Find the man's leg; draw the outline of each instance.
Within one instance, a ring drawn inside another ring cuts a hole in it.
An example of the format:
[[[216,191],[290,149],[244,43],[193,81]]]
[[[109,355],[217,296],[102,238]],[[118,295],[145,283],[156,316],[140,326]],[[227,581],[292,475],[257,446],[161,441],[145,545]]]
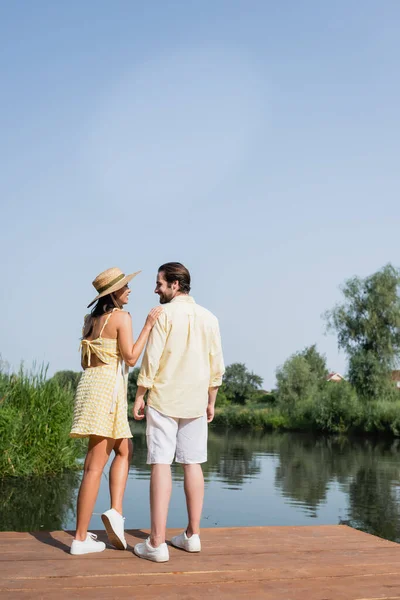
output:
[[[138,557],[157,562],[165,562],[169,560],[169,552],[165,539],[167,519],[172,486],[171,465],[175,453],[176,443],[176,437],[178,426],[177,420],[162,414],[148,406],[146,415],[147,421],[147,445],[148,449],[147,464],[151,465],[150,495],[151,529],[150,537],[144,542],[135,545],[134,552]]]
[[[204,494],[204,480],[202,468],[200,464],[184,464],[184,487],[188,516],[188,525],[186,531],[187,536],[190,537],[194,534],[200,534],[200,523],[203,506]]]
[[[180,419],[177,440],[176,461],[182,463],[184,470],[184,488],[186,499],[188,518],[188,525],[186,533],[189,538],[194,534],[199,534],[200,530],[200,523],[204,498],[204,479],[201,464],[207,461],[207,439],[208,429],[206,416],[192,419]]]
[[[165,542],[166,529],[169,505],[172,488],[171,464],[175,454],[178,425],[177,420],[162,414],[150,407],[147,408],[147,440],[148,452],[147,463],[151,465],[150,494],[151,527],[150,542],[154,548]]]
[[[172,483],[171,468],[169,464],[152,464],[151,469],[150,494],[151,527],[150,544],[155,548],[165,542],[167,519],[172,487]]]

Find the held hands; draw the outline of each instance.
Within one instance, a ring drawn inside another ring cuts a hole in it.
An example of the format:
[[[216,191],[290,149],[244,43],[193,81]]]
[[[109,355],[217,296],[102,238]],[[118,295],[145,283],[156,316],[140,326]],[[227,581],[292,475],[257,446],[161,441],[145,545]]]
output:
[[[144,411],[145,407],[145,403],[143,399],[144,398],[137,398],[134,403],[132,411],[134,419],[136,420],[140,420],[144,419],[145,415]]]
[[[146,319],[145,326],[152,328],[156,322],[160,314],[162,313],[163,309],[162,307],[156,307],[152,309],[151,310]]]

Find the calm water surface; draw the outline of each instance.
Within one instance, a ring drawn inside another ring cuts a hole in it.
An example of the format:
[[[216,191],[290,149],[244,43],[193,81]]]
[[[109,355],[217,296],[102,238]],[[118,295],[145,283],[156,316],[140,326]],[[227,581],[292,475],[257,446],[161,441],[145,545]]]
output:
[[[400,471],[399,466],[400,440],[344,439],[291,433],[245,434],[235,431],[219,432],[211,429],[209,439],[209,461],[204,467],[206,490],[202,527],[228,526],[346,524],[400,543]],[[9,531],[71,529],[75,528],[75,503],[81,476],[79,472],[56,477],[13,480],[0,483],[0,529]],[[148,490],[149,486],[149,468],[145,465],[146,455],[144,428],[134,432],[135,453],[130,470],[125,499],[126,528],[149,528]],[[174,485],[168,527],[185,527],[185,506],[181,466],[175,465],[173,469]],[[108,506],[108,467],[102,479],[100,492],[90,527],[94,529],[103,529],[100,515]]]

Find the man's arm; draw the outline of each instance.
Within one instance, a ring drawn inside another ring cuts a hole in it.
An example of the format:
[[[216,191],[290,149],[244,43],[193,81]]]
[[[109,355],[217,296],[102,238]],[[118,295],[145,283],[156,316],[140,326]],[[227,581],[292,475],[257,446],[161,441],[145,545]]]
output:
[[[144,410],[145,404],[144,397],[148,389],[142,386],[139,386],[137,389],[136,396],[133,408],[133,415],[135,420],[142,420],[145,416]]]
[[[219,387],[210,387],[208,393],[207,417],[207,422],[209,423],[214,419],[215,409],[215,404]]]
[[[140,372],[137,382],[138,387],[133,408],[133,415],[135,419],[140,420],[144,418],[144,396],[147,390],[152,388],[155,377],[159,369],[161,359],[167,338],[167,318],[164,311],[157,320],[151,332],[149,337]]]
[[[215,406],[218,390],[222,383],[222,378],[225,371],[222,349],[221,338],[218,322],[217,320],[213,332],[209,357],[210,359],[210,378],[208,396],[207,417],[207,421],[210,422],[214,419]]]

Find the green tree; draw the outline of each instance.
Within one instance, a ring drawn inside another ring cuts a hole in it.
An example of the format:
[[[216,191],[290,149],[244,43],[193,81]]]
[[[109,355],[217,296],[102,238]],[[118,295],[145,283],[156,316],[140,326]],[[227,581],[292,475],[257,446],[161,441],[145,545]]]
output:
[[[328,374],[328,370],[326,364],[326,358],[318,352],[316,344],[310,346],[305,348],[300,354],[307,362],[310,368],[311,373],[317,377],[320,382],[325,381]]]
[[[394,395],[395,390],[390,381],[390,372],[395,367],[400,351],[400,299],[399,295],[400,271],[389,264],[365,279],[354,277],[346,281],[342,289],[345,302],[337,305],[325,315],[328,330],[337,332],[338,346],[346,352],[349,360],[348,377],[360,397],[375,399],[383,396]]]
[[[313,399],[326,383],[326,378],[327,370],[325,357],[318,353],[316,346],[307,347],[302,351],[291,356],[276,372],[277,386],[277,398],[282,410],[288,414],[292,414],[299,403]]]
[[[128,404],[131,405],[135,400],[137,388],[137,382],[140,371],[140,368],[136,367],[129,373],[128,378],[128,385],[127,394]]]
[[[81,372],[75,372],[71,370],[62,370],[64,371],[59,371],[54,374],[52,379],[61,387],[65,389],[69,389],[75,394],[79,381],[81,377]]]
[[[216,405],[218,407],[225,406],[230,404],[230,402],[226,395],[224,388],[224,384],[219,388],[217,396]]]
[[[276,373],[278,402],[283,412],[292,414],[299,402],[308,400],[313,396],[317,388],[316,379],[312,374],[311,368],[306,359],[299,354],[295,354],[285,361],[284,365],[278,368]]]
[[[229,402],[243,405],[248,401],[252,399],[255,393],[262,386],[263,378],[248,370],[245,364],[241,363],[233,363],[227,367],[223,380],[223,385],[221,390]]]

